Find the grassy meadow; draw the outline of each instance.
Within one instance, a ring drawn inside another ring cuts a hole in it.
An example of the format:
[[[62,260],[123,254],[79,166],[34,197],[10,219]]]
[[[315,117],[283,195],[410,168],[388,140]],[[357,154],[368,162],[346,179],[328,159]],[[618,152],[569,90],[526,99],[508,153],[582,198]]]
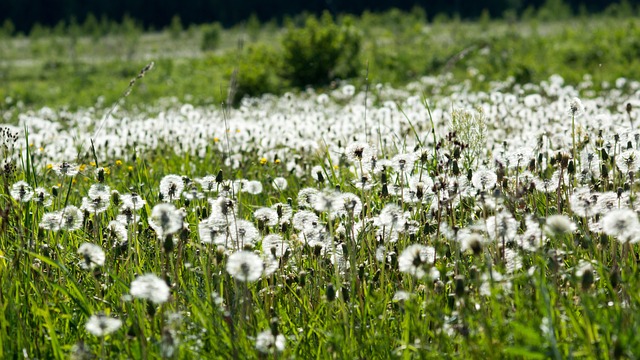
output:
[[[143,33],[132,24],[126,31],[91,36],[41,30],[27,36],[0,37],[0,111],[4,117],[0,130],[0,359],[50,359],[390,359],[474,358],[483,359],[636,359],[640,351],[640,276],[638,270],[640,231],[638,181],[640,166],[640,23],[635,19],[600,17],[554,21],[443,21],[427,24],[420,13],[389,13],[336,19],[293,19],[283,27],[268,24],[219,29],[214,26]],[[306,40],[310,33],[327,40],[317,54]],[[299,54],[321,57],[331,68],[318,68]]]

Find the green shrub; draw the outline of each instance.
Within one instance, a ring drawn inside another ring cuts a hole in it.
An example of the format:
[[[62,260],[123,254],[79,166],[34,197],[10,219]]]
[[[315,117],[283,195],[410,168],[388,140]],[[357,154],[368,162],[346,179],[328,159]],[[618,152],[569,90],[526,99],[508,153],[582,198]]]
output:
[[[201,49],[204,51],[208,51],[215,50],[220,45],[221,35],[223,29],[221,24],[216,22],[212,24],[204,26],[203,29],[203,35],[201,45]]]
[[[249,46],[243,53],[240,58],[236,78],[236,91],[234,99],[235,106],[245,96],[258,96],[267,93],[278,94],[281,83],[280,79],[272,69],[278,68],[279,55],[273,48],[267,45],[262,44]]]
[[[360,51],[361,43],[361,36],[354,26],[346,24],[339,25],[335,23],[329,14],[325,12],[319,20],[312,16],[308,17],[303,28],[289,28],[283,39],[284,76],[295,86],[320,85],[325,84],[337,77],[343,77],[350,76],[357,72],[357,57]]]

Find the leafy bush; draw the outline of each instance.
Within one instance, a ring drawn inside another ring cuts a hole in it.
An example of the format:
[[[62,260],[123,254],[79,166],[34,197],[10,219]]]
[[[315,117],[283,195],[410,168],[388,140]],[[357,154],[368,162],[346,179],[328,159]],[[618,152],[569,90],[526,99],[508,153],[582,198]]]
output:
[[[298,29],[290,27],[284,37],[283,42],[284,76],[289,79],[294,86],[301,86],[326,84],[336,77],[353,75],[357,70],[357,57],[360,51],[361,43],[361,36],[354,26],[347,24],[340,25],[335,23],[329,13],[325,12],[319,20],[312,16],[308,17],[303,28]]]
[[[203,30],[203,35],[201,45],[201,50],[206,51],[214,50],[218,47],[220,43],[221,35],[223,29],[220,23],[215,23],[205,26]]]
[[[242,55],[239,61],[236,82],[235,105],[245,96],[257,96],[268,93],[277,94],[281,82],[276,73],[272,70],[278,67],[278,55],[273,48],[263,44],[249,46]]]

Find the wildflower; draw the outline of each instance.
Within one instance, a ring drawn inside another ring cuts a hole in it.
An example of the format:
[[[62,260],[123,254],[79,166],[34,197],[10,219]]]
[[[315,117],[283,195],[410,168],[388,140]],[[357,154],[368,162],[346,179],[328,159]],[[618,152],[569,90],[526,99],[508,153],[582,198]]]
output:
[[[548,233],[552,235],[559,236],[573,232],[578,228],[571,220],[568,216],[564,215],[556,214],[557,215],[552,215],[547,218],[545,228]]]
[[[228,257],[226,267],[227,272],[235,279],[244,282],[252,282],[258,280],[262,274],[263,270],[263,261],[260,256],[252,252],[247,251],[239,251],[232,254]]]
[[[100,194],[94,198],[83,197],[82,202],[80,209],[88,212],[97,214],[106,211],[110,203],[110,196],[105,196],[104,194]]]
[[[292,223],[294,228],[301,231],[309,227],[315,227],[319,222],[319,217],[314,212],[306,210],[302,210],[297,212],[293,217]]]
[[[31,187],[27,182],[23,181],[19,181],[12,185],[10,192],[10,195],[17,201],[22,202],[26,202],[30,201],[34,193]]]
[[[182,216],[172,204],[160,203],[153,207],[151,216],[148,220],[149,226],[153,228],[157,234],[159,238],[163,238],[167,235],[173,234],[182,228],[183,224]]]
[[[486,228],[490,239],[496,240],[500,240],[504,242],[514,239],[516,237],[519,224],[513,217],[510,213],[504,211],[497,214],[486,219]]]
[[[348,160],[354,162],[360,162],[372,156],[372,150],[373,150],[369,144],[362,142],[355,142],[350,144],[346,147],[345,154]]]
[[[131,208],[133,210],[139,210],[143,208],[146,203],[146,201],[140,197],[141,196],[135,193],[130,193],[132,194],[125,194],[121,196],[122,206],[122,208],[127,207]]]
[[[52,202],[51,195],[44,188],[40,187],[39,187],[34,190],[34,195],[32,198],[35,203],[41,206],[46,207],[51,206]]]
[[[556,191],[559,184],[560,176],[559,169],[552,174],[551,178],[544,178],[534,177],[533,182],[536,189],[541,192],[548,193],[552,193]]]
[[[172,174],[163,177],[160,183],[160,193],[163,199],[168,199],[170,202],[179,198],[184,188],[184,182],[181,176]]]
[[[234,221],[229,224],[228,233],[229,238],[231,242],[229,245],[234,249],[242,249],[246,247],[252,247],[258,239],[259,233],[256,227],[249,221],[243,219],[239,219]]]
[[[86,330],[93,335],[98,337],[102,337],[112,333],[118,330],[122,326],[122,321],[118,319],[107,316],[103,314],[96,314],[91,316],[85,325]]]
[[[398,259],[399,271],[412,275],[418,278],[420,278],[426,275],[425,266],[432,264],[435,257],[435,249],[431,247],[419,244],[414,244],[404,249]]]
[[[416,158],[415,154],[411,153],[405,154],[399,154],[393,157],[390,164],[395,171],[399,173],[406,173],[410,172],[413,168]]]
[[[258,351],[265,354],[272,354],[275,352],[282,352],[285,348],[285,337],[281,334],[274,335],[272,330],[265,330],[257,335],[256,340],[255,346]]]
[[[591,287],[596,279],[595,274],[597,274],[593,267],[592,263],[584,260],[580,260],[580,261],[576,267],[575,275],[581,282],[582,288],[585,290]]]
[[[474,188],[484,191],[492,189],[496,185],[497,177],[496,173],[490,170],[486,169],[478,169],[473,173],[471,181]]]
[[[270,254],[277,258],[281,258],[289,249],[289,244],[284,239],[281,235],[275,234],[271,234],[264,237],[262,241],[262,252]]]
[[[99,266],[103,266],[105,261],[105,254],[103,250],[100,246],[94,244],[88,243],[84,243],[79,246],[77,253],[83,258],[79,265],[84,269],[92,269]]]
[[[311,168],[311,175],[314,180],[321,183],[325,181],[325,176],[324,169],[319,165],[317,165]]]
[[[281,224],[288,223],[291,219],[293,215],[293,210],[290,205],[283,203],[274,203],[270,208],[276,211],[276,213],[278,217],[278,222]]]
[[[138,298],[148,300],[155,304],[160,304],[169,300],[170,294],[170,289],[166,282],[153,274],[147,274],[136,277],[132,282],[130,288],[130,293],[134,298]]]
[[[319,193],[318,189],[312,188],[302,188],[298,193],[297,202],[298,200],[298,207],[303,208],[312,208],[315,202],[315,198]]]
[[[591,192],[588,187],[582,187],[574,190],[574,193],[570,196],[570,200],[569,200],[571,208],[575,215],[582,217],[592,216],[596,214],[598,195]]]
[[[243,191],[253,195],[257,195],[263,192],[263,187],[261,182],[253,179],[252,181],[248,181],[244,184]]]
[[[127,231],[125,224],[119,221],[115,220],[116,221],[110,221],[105,230],[107,238],[116,240],[117,243],[122,244],[126,243],[128,238]]]
[[[64,162],[61,163],[54,164],[53,163],[52,168],[56,173],[57,175],[62,176],[70,176],[68,177],[75,176],[79,171],[79,166],[75,164]]]
[[[275,226],[278,222],[278,214],[276,210],[269,208],[264,207],[258,209],[254,211],[253,216],[258,222],[264,226]]]
[[[638,219],[638,215],[631,209],[617,209],[610,212],[602,218],[602,229],[605,234],[616,238],[623,243],[635,243],[640,241],[640,223]]]
[[[634,149],[630,149],[623,152],[616,156],[615,161],[618,168],[625,175],[631,173],[629,172],[634,172],[640,169],[640,151]]]
[[[580,99],[576,97],[575,97],[570,101],[569,105],[568,114],[571,116],[576,117],[582,114],[584,110],[583,104],[582,103]]]
[[[60,229],[70,231],[78,230],[82,226],[84,218],[83,212],[75,206],[70,205],[66,207],[60,211],[61,222],[60,223]]]
[[[385,227],[396,230],[404,226],[406,220],[403,213],[401,208],[397,205],[393,203],[387,203],[381,211],[378,217],[378,226]]]
[[[223,225],[215,222],[210,219],[205,219],[198,224],[198,230],[201,242],[208,244],[213,243],[223,245],[226,238],[226,227]],[[222,237],[224,239],[219,239]]]
[[[211,175],[209,175],[202,178],[195,179],[195,181],[199,183],[202,187],[202,191],[206,193],[211,193],[215,191],[216,191],[217,181],[216,182],[216,177]]]
[[[273,186],[276,190],[281,191],[286,189],[288,184],[286,179],[282,177],[275,177],[277,178],[273,179]]]
[[[61,216],[59,212],[52,212],[48,213],[44,213],[40,222],[39,227],[45,230],[49,230],[56,231],[60,229],[60,225],[62,221]]]
[[[342,193],[336,197],[336,202],[337,202],[335,210],[332,215],[332,217],[338,217],[344,215],[350,217],[354,219],[358,219],[362,210],[362,204],[360,198],[354,194],[350,193]]]

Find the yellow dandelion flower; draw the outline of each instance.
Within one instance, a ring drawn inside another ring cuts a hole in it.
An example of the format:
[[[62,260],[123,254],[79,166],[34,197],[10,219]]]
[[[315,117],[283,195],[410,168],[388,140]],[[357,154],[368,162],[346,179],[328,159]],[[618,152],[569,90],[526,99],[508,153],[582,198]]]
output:
[[[221,140],[217,137],[214,137],[213,139],[214,143],[217,143]]]
[[[273,162],[276,164],[280,164],[281,162],[281,160],[279,159],[277,159]]]
[[[86,164],[83,164],[79,166],[79,171],[84,171],[86,168]],[[91,166],[95,166],[94,163],[90,163],[93,165]]]
[[[95,167],[96,165],[96,163],[92,161],[91,163],[90,161],[90,165]],[[80,166],[84,166],[86,165],[82,165]]]
[[[47,164],[46,167],[47,170],[51,170],[53,168],[53,164]]]
[[[124,163],[120,160],[116,160],[115,163],[116,166],[120,166]]]
[[[104,167],[104,173],[107,175],[111,174],[110,173],[110,168],[108,167]]]
[[[264,165],[269,161],[264,157],[263,156],[260,160],[260,164],[263,165]]]
[[[133,166],[128,166],[127,169],[129,171],[133,171]]]

